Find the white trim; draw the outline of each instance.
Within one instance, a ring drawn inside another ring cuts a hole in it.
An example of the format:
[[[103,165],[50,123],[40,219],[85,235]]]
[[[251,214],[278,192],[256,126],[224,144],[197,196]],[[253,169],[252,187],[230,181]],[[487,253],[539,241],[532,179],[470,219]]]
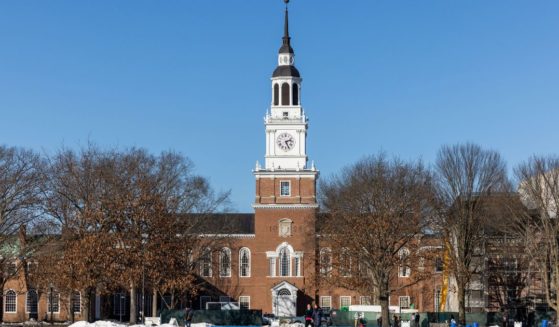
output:
[[[304,209],[313,208],[317,208],[320,206],[317,204],[252,204],[252,208],[255,209]]]
[[[323,299],[324,299],[328,298],[330,303],[330,307],[326,306],[327,307],[330,309],[332,308],[332,296],[320,296],[320,306],[321,308],[325,307],[323,305]]]
[[[369,296],[360,296],[360,305],[367,305],[371,305],[372,301],[371,302],[371,297]],[[365,304],[364,303],[364,299],[368,299],[367,303]]]
[[[252,277],[251,276],[251,252],[249,248],[247,247],[242,247],[239,251],[239,277],[244,278]],[[242,275],[242,255],[243,251],[246,251],[248,254],[248,269],[247,267],[248,274],[245,276]]]
[[[206,304],[209,302],[211,302],[211,296],[200,296],[200,300],[199,298],[200,304],[200,309],[202,310],[206,310]],[[203,301],[204,299],[208,299],[207,300],[204,304],[203,306]]]
[[[279,193],[280,197],[290,197],[292,192],[291,191],[291,181],[289,180],[280,180],[279,183],[279,189],[280,187]],[[283,183],[287,183],[288,187],[288,194],[283,194],[282,191],[282,185]]]
[[[401,309],[409,309],[411,305],[410,300],[410,296],[399,296],[398,308],[399,307]],[[406,307],[402,307],[401,302],[402,304],[402,299],[404,299],[407,298],[407,300],[408,306]]]
[[[13,289],[8,289],[4,295],[4,313],[17,314],[18,295]],[[7,301],[7,296],[9,292],[13,292],[13,293],[15,296],[15,311],[8,311],[6,307],[7,307],[8,302]]]
[[[239,302],[238,300],[239,306],[239,308],[240,306],[242,310],[241,304],[242,302],[242,299],[248,299],[248,308],[246,308],[250,310],[251,306],[251,297],[249,296],[239,296]]]
[[[342,304],[342,300],[345,299],[349,299],[349,305],[348,303],[347,307],[350,308],[348,307],[352,305],[352,297],[350,296],[340,296],[339,299],[340,303],[339,308],[341,309],[344,305]]]

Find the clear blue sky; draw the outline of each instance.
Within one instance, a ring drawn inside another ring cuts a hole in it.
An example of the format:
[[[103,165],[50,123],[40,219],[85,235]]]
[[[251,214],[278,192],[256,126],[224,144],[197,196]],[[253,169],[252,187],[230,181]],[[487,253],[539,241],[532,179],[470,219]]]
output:
[[[250,212],[254,194],[254,181],[251,172],[256,160],[264,161],[264,115],[270,103],[270,76],[276,64],[277,51],[281,43],[283,6],[282,0],[100,1],[0,1],[0,143],[51,153],[62,146],[77,147],[91,141],[105,147],[143,146],[153,152],[172,149],[189,156],[196,165],[196,172],[209,178],[216,189],[232,191],[233,206],[239,211]],[[310,119],[308,151],[325,177],[365,155],[383,151],[408,159],[422,158],[430,164],[441,145],[470,141],[500,151],[511,167],[533,154],[559,153],[559,1],[416,1],[345,1],[291,0],[290,25],[297,66],[303,77],[302,102]]]

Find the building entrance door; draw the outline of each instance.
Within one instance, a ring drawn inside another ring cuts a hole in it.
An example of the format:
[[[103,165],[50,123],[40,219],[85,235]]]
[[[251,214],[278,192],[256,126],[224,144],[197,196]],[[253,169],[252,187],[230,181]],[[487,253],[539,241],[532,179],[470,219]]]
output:
[[[295,317],[297,314],[296,310],[297,296],[297,288],[289,283],[283,282],[274,287],[272,290],[272,294],[273,312],[277,317]]]

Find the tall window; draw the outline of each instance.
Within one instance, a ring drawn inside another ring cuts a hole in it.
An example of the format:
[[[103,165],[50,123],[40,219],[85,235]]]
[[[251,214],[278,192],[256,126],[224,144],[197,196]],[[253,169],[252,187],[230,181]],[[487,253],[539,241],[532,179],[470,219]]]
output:
[[[340,276],[345,277],[349,277],[351,274],[351,259],[348,248],[342,248],[340,252],[339,259],[340,268],[339,269]]]
[[[251,273],[250,260],[250,250],[247,248],[242,248],[239,253],[239,265],[240,269],[239,272],[241,277],[250,277]]]
[[[407,248],[401,248],[399,252],[400,260],[399,273],[399,277],[409,277],[411,274],[411,269],[407,264],[407,260],[409,256],[410,252]]]
[[[282,84],[281,97],[282,97],[281,102],[282,105],[287,106],[289,105],[289,99],[290,101],[289,92],[289,85],[288,83],[284,83]]]
[[[275,277],[276,275],[276,258],[272,257],[268,259],[269,261],[269,276],[271,277]]]
[[[231,252],[229,248],[223,248],[220,252],[220,277],[230,277],[231,275]]]
[[[37,314],[38,312],[38,295],[36,291],[32,289],[27,292],[26,297],[26,312],[30,314]]]
[[[114,294],[113,299],[113,315],[118,316],[123,316],[127,314],[128,302],[128,298],[125,293],[121,292]]]
[[[9,290],[6,292],[5,299],[5,307],[4,311],[7,313],[13,313],[17,312],[17,296],[14,290]]]
[[[435,290],[434,300],[435,312],[439,312],[441,305],[442,291],[440,286],[437,286]]]
[[[290,274],[290,255],[288,247],[284,247],[280,250],[279,254],[280,268],[280,276],[289,276]]]
[[[331,271],[332,267],[332,261],[331,252],[330,248],[322,248],[320,251],[320,270],[321,274],[325,275],[329,275]]]
[[[293,83],[292,88],[292,103],[294,106],[298,105],[299,101],[298,96],[299,98],[298,89],[298,85],[297,83]]]
[[[273,102],[274,106],[278,106],[279,104],[279,86],[276,82],[273,87]]]
[[[72,294],[72,300],[71,307],[72,305],[72,310],[74,313],[78,313],[81,312],[81,296],[80,292],[74,291]]]
[[[212,269],[211,250],[207,247],[202,254],[200,261],[201,261],[200,269],[200,273],[202,277],[211,277],[212,275]]]
[[[280,196],[290,196],[290,181],[280,181]]]
[[[301,258],[297,256],[295,257],[294,258],[294,262],[293,275],[299,277],[301,276]]]
[[[59,313],[60,309],[60,295],[58,291],[54,290],[48,292],[47,297],[47,310],[48,312]]]
[[[241,310],[249,310],[250,308],[250,296],[240,296],[239,299],[239,305]]]

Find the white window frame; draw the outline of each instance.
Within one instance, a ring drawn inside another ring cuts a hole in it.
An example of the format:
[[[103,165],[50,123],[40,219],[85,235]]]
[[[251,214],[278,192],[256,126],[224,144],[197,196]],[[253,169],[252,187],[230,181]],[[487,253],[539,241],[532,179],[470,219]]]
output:
[[[332,307],[332,297],[330,296],[320,296],[320,307],[322,308],[326,308],[331,309]],[[329,306],[324,306],[324,300],[328,298]]]
[[[342,248],[339,254],[339,258],[340,266],[338,270],[341,277],[348,278],[346,277],[351,277],[352,259],[349,253],[349,249],[344,247],[345,248]],[[343,260],[347,260],[348,266],[346,272],[343,266]],[[346,259],[341,259],[344,258]]]
[[[211,296],[200,296],[200,309],[202,310],[206,310],[206,304],[209,302],[211,302]],[[206,300],[208,301],[203,301]]]
[[[55,289],[51,290],[50,289],[47,293],[47,312],[52,312],[57,314],[60,313],[60,292]],[[56,305],[56,309],[58,310],[51,310],[52,305],[50,302],[51,300],[51,292],[53,293],[52,297],[54,297],[54,295],[57,295],[57,301],[52,304],[54,304]]]
[[[340,296],[340,304],[339,308],[341,309],[343,307],[347,305],[343,305],[343,300],[345,299],[349,299],[349,305],[348,303],[347,307],[350,308],[348,307],[352,305],[352,297],[350,296]]]
[[[360,305],[371,305],[372,301],[371,303],[371,297],[369,296],[360,296]],[[365,301],[366,300],[368,301]]]
[[[81,305],[82,303],[81,292],[77,291],[73,291],[71,294],[71,309],[73,312],[74,313],[81,313]],[[75,304],[76,302],[74,296],[77,295],[78,299],[79,306],[78,307],[79,310],[77,311],[73,310],[75,309]]]
[[[291,277],[292,273],[291,268],[292,270],[292,265],[291,260],[293,255],[290,250],[289,247],[285,246],[279,250],[278,255],[279,277]],[[285,263],[282,259],[282,252],[286,252],[287,266],[285,270],[286,274],[281,274],[285,271],[282,268],[282,263]]]
[[[17,313],[18,296],[17,292],[14,291],[16,290],[10,289],[6,291],[6,292],[4,295],[4,313]],[[13,293],[15,297],[14,302],[15,302],[14,311],[8,311],[7,307],[8,305],[8,293]]]
[[[246,277],[251,277],[251,252],[249,248],[248,247],[244,247],[239,250],[239,277],[248,278]],[[248,260],[247,265],[247,274],[243,275],[242,271],[243,265],[242,259],[244,251],[245,253],[246,251]]]
[[[280,197],[287,197],[291,196],[291,181],[287,180],[280,180]],[[288,194],[283,194],[283,184],[286,183],[287,183],[288,189]]]
[[[37,290],[33,289],[28,289],[26,293],[25,306],[25,313],[28,314],[38,314],[39,300],[39,298]],[[35,312],[31,312],[29,309],[29,294],[30,292],[34,292],[35,293],[37,302],[36,301],[37,309],[36,307],[37,311]]]
[[[242,310],[246,310],[241,307],[243,302],[248,303],[248,305],[246,309],[247,310],[250,310],[251,306],[250,307],[251,302],[250,300],[250,296],[239,296],[239,306],[241,309]],[[245,300],[247,301],[244,301]]]
[[[232,264],[231,255],[231,251],[229,248],[225,247],[220,250],[219,255],[219,277],[224,278],[232,277],[231,276]],[[227,256],[228,260],[229,260],[227,269],[224,271],[223,261],[226,256]]]
[[[278,261],[276,257],[268,257],[268,269],[269,277],[276,277],[277,275],[277,261]]]
[[[410,300],[410,296],[399,296],[399,300],[398,305],[400,309],[409,309],[411,306]],[[402,306],[402,301],[403,299],[407,299],[407,304],[409,304],[405,307]]]
[[[319,253],[320,271],[321,274],[326,276],[330,276],[332,269],[332,250],[328,247],[323,247],[325,248],[321,248]],[[327,255],[326,254],[328,255],[328,261],[327,263],[323,262],[323,255]]]

